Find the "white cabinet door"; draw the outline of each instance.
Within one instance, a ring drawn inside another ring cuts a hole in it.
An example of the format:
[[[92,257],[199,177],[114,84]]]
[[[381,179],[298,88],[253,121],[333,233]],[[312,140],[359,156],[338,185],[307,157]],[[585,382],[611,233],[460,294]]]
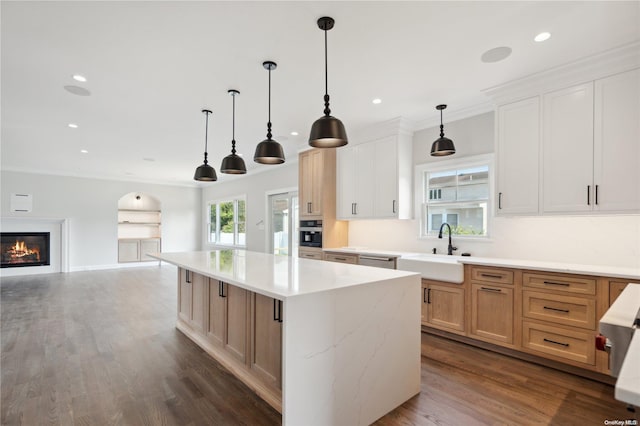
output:
[[[356,197],[356,191],[355,187],[356,183],[355,156],[356,146],[349,146],[339,149],[337,155],[337,189],[337,210],[336,215],[338,219],[351,219],[354,214],[354,205]]]
[[[630,71],[595,81],[594,165],[594,195],[595,211],[640,211],[640,69]]]
[[[139,240],[130,240],[124,239],[118,241],[118,262],[134,262],[139,260]]]
[[[356,193],[355,218],[373,218],[373,211],[375,191],[375,175],[377,171],[375,160],[375,144],[371,143],[366,143],[356,147],[355,158],[356,156]]]
[[[374,216],[377,218],[393,218],[398,216],[398,147],[396,138],[388,138],[375,143],[375,156],[374,163],[376,166],[376,170],[374,178],[375,186],[375,193]]]
[[[160,239],[144,239],[140,241],[140,260],[144,261],[149,260],[157,260],[147,256],[146,253],[156,253],[160,252]]]
[[[545,212],[573,212],[590,211],[594,202],[593,189],[593,82],[549,93],[544,95],[544,116],[543,125],[544,131],[543,154],[543,203]]]
[[[497,154],[498,158],[497,167],[497,215],[524,214],[537,214],[539,210],[539,162],[540,128],[539,96],[500,106],[497,110]]]

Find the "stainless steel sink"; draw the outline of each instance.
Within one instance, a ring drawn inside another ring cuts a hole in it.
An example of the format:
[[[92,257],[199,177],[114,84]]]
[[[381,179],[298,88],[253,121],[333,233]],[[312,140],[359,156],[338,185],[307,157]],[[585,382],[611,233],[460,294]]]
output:
[[[464,271],[463,264],[458,262],[460,256],[435,255],[429,254],[419,254],[415,255],[403,256],[397,260],[397,269],[402,270],[420,273],[423,278],[460,284],[464,281]]]

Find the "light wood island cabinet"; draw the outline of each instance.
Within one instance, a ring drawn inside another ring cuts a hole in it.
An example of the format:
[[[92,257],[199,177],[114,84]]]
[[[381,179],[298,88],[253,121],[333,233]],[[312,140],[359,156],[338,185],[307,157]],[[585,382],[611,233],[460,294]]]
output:
[[[281,389],[282,385],[282,324],[283,320],[282,301],[252,292],[251,329],[251,351],[250,368],[265,383],[277,389]]]

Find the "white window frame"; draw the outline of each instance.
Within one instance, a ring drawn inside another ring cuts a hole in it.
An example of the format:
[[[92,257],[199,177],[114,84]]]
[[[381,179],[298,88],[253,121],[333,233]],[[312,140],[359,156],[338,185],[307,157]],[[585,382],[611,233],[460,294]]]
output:
[[[456,235],[455,238],[462,238],[466,240],[490,241],[490,233],[493,226],[493,216],[494,182],[494,158],[493,154],[483,154],[479,155],[450,159],[444,159],[416,165],[414,171],[415,182],[414,197],[415,215],[419,220],[418,239],[423,239],[425,240],[437,238],[437,235],[424,234],[425,224],[425,183],[425,172],[439,172],[456,169],[469,168],[480,166],[487,165],[489,169],[488,177],[489,193],[487,202],[486,223],[487,221],[486,234],[481,236],[477,235]]]
[[[246,248],[247,228],[247,207],[246,194],[243,195],[231,196],[208,201],[206,205],[206,241],[208,245],[215,246],[233,247],[240,248]],[[232,244],[223,243],[219,241],[220,235],[220,204],[232,202],[234,210],[233,225],[233,237],[234,243]],[[238,220],[238,201],[244,201],[245,205],[245,244],[239,244]],[[211,241],[211,216],[210,214],[211,206],[215,204],[217,212],[216,217],[216,241]]]

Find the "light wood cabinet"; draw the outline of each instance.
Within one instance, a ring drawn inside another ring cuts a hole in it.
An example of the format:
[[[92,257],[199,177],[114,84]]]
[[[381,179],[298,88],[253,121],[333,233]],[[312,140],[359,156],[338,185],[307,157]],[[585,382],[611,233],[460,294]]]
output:
[[[201,333],[204,329],[205,313],[205,286],[208,282],[208,278],[203,276],[181,268],[179,269],[178,302],[178,316],[193,329]]]
[[[628,282],[624,281],[610,281],[609,284],[609,302],[608,306],[612,305],[625,288],[627,286]]]
[[[534,97],[497,107],[497,144],[496,149],[497,157],[497,207],[496,211],[497,215],[535,214],[539,213],[539,177],[540,113],[539,96]]]
[[[344,220],[386,218],[408,219],[412,217],[411,204],[412,199],[410,194],[412,178],[410,172],[412,168],[410,144],[403,137],[395,136],[390,136],[377,140],[339,149],[337,161],[337,217]]]
[[[246,362],[248,350],[249,328],[249,292],[241,288],[218,280],[210,279],[208,286],[208,317],[206,336],[215,344],[221,345],[225,350],[242,363]]]
[[[513,344],[514,307],[514,297],[513,288],[506,287],[488,284],[474,284],[471,285],[471,328],[470,333],[477,338],[495,343],[500,343]]]
[[[324,260],[334,262],[341,263],[354,264],[358,264],[359,255],[355,254],[333,253],[329,252],[324,252]]]
[[[181,268],[179,269],[178,292],[178,318],[187,323],[191,322],[191,308],[193,293],[193,287],[191,277],[192,272]]]
[[[299,167],[300,171],[299,184],[300,208],[299,213],[300,217],[319,216],[323,214],[323,195],[325,188],[324,181],[325,167],[325,158],[330,161],[329,157],[335,157],[335,151],[316,149],[312,149],[299,154]]]
[[[282,384],[282,324],[283,320],[282,302],[276,299],[261,295],[256,293],[252,293],[251,339],[251,350],[250,369],[267,384],[281,390]]]
[[[437,282],[423,279],[422,282],[422,321],[423,325],[459,334],[464,334],[465,330],[465,291],[464,286]]]
[[[323,253],[321,249],[317,248],[307,248],[299,247],[298,252],[298,256],[301,258],[316,260],[323,260]]]

